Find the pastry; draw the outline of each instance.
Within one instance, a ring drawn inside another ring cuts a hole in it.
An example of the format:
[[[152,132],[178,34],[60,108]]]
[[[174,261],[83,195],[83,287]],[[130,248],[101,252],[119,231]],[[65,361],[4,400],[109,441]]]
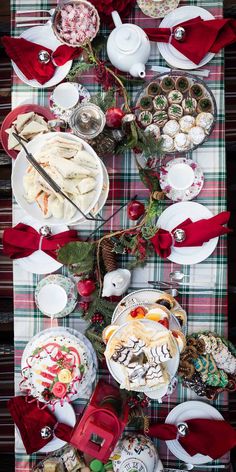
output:
[[[152,114],[150,111],[143,111],[139,114],[138,119],[139,121],[143,127],[145,127],[151,124],[153,119]]]
[[[160,137],[160,128],[155,124],[152,124],[148,125],[145,129],[145,134],[147,134],[151,135],[156,139],[158,140]]]
[[[140,100],[139,104],[141,109],[143,110],[147,110],[151,111],[153,107],[152,97],[148,96],[150,95],[147,95],[143,96]]]
[[[204,89],[202,85],[195,83],[197,84],[193,84],[190,88],[190,92],[191,96],[197,100],[201,100],[199,99],[203,98],[205,91],[204,93]]]
[[[172,104],[168,109],[168,115],[170,119],[179,120],[183,115],[183,109],[180,105],[176,104]]]
[[[160,93],[161,93],[161,89],[159,83],[154,81],[155,82],[151,82],[147,88],[147,94],[155,97],[157,95]]]
[[[201,127],[202,128],[203,128],[206,133],[210,133],[209,132],[213,123],[214,119],[213,115],[211,113],[201,112],[196,118],[196,125]]]
[[[175,136],[174,141],[174,145],[176,149],[176,150],[181,151],[185,151],[189,149],[191,145],[191,140],[190,142],[189,136],[184,133],[179,133]]]
[[[212,110],[212,101],[209,99],[205,97],[199,100],[197,106],[197,111],[200,112],[211,112]]]
[[[197,102],[195,98],[188,97],[182,101],[182,106],[185,114],[189,114],[191,115],[195,113],[197,105]]]
[[[181,76],[177,78],[175,85],[177,90],[178,90],[182,93],[186,93],[189,88],[189,82],[187,78],[183,76]]]
[[[79,455],[77,450],[70,446],[67,446],[63,451],[63,453],[61,457],[67,472],[75,472],[79,470],[84,466],[84,462],[83,461]]]
[[[193,116],[189,115],[184,115],[179,121],[180,128],[182,132],[188,133],[191,128],[195,125],[195,118]]]
[[[176,305],[176,301],[175,298],[170,295],[166,293],[163,293],[156,301],[156,303],[165,307],[169,310],[170,310]]]
[[[175,317],[176,317],[179,322],[181,327],[185,325],[187,322],[187,318],[186,313],[185,311],[180,309],[177,309],[172,312]]]
[[[173,91],[169,92],[168,96],[168,100],[170,104],[177,103],[177,104],[181,104],[182,100],[183,100],[183,96],[181,92],[177,90],[171,90]]]
[[[168,135],[164,135],[164,133],[161,137],[162,141],[162,147],[163,151],[168,152],[172,152],[174,149],[174,143],[173,138],[172,138]]]
[[[199,126],[195,126],[191,128],[188,134],[190,140],[194,145],[198,145],[202,143],[203,142],[205,138],[205,134],[203,129]]]
[[[174,120],[170,120],[164,125],[163,129],[163,133],[166,135],[168,135],[173,138],[179,131],[180,130],[180,126],[178,122],[177,121],[173,119]]]
[[[186,340],[185,335],[181,332],[183,331],[177,330],[172,330],[172,334],[175,338],[177,341],[179,348],[180,352],[181,352],[185,349],[186,345]]]
[[[62,465],[58,459],[54,457],[47,459],[43,462],[43,472],[60,472],[63,470]]]
[[[175,88],[175,82],[173,78],[169,76],[167,76],[163,78],[160,84],[162,90],[167,93]]]
[[[157,95],[153,100],[153,105],[154,109],[158,111],[166,109],[168,105],[168,101],[166,97],[163,95]]]
[[[162,110],[164,111],[158,111],[153,114],[153,122],[159,126],[159,127],[163,127],[168,120],[168,116],[166,112],[166,111]]]
[[[145,319],[150,319],[150,320],[158,322],[165,326],[168,330],[169,328],[169,322],[170,314],[169,310],[165,307],[160,305],[156,305],[155,307],[150,309],[145,316]]]

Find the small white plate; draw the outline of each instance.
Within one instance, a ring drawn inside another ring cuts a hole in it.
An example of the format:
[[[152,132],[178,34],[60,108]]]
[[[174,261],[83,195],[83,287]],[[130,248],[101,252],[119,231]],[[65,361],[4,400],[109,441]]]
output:
[[[161,188],[168,198],[174,201],[186,201],[194,199],[200,192],[203,186],[204,180],[203,173],[201,167],[197,163],[190,159],[182,158],[177,158],[172,160],[171,160],[166,164],[161,167],[160,172],[160,184]]]
[[[23,269],[29,272],[37,274],[47,274],[52,273],[60,269],[63,265],[41,250],[33,252],[30,256],[15,260],[15,263],[20,265]],[[35,230],[39,231],[40,227],[43,225],[30,217],[26,217],[21,220],[22,224],[23,223],[33,227]],[[69,228],[66,226],[52,226],[51,229],[53,235],[62,232],[67,231]]]
[[[213,216],[212,212],[206,207],[200,204],[193,202],[179,202],[181,203],[176,203],[168,207],[160,216],[157,222],[157,226],[168,231],[171,231],[181,223],[185,221],[188,217],[194,222],[203,219],[208,219]],[[171,255],[167,258],[171,261],[180,264],[196,264],[208,258],[216,248],[219,238],[217,237],[205,242],[202,246],[188,247],[178,247],[172,246]]]
[[[46,25],[33,27],[26,30],[19,37],[24,39],[43,46],[49,48],[54,51],[63,44],[55,37],[52,29],[51,24],[47,23]],[[17,65],[12,61],[13,68],[16,74],[23,82],[32,87],[38,87],[45,88],[54,86],[61,82],[66,76],[68,74],[72,64],[72,61],[67,61],[63,66],[56,67],[54,75],[49,81],[44,84],[40,84],[37,80],[31,80],[27,79],[25,75],[21,71]]]
[[[77,291],[76,286],[74,282],[71,278],[64,276],[60,274],[51,274],[46,277],[40,280],[35,290],[35,302],[39,310],[46,316],[54,318],[61,318],[66,316],[71,313],[74,309],[77,303]]]
[[[55,416],[57,420],[59,423],[63,423],[69,426],[74,427],[74,426],[76,422],[76,416],[72,406],[68,402],[64,402],[62,406],[58,401],[54,406],[48,405],[48,407],[52,412]],[[46,453],[54,451],[64,446],[67,442],[60,439],[55,436],[54,436],[52,440],[43,447],[38,452]]]
[[[173,67],[180,69],[195,69],[201,67],[210,61],[214,57],[214,53],[208,53],[202,60],[199,64],[195,64],[178,51],[175,47],[168,43],[164,43],[158,42],[159,51],[162,56],[166,61],[169,64]],[[215,18],[209,11],[197,6],[185,6],[176,9],[167,15],[162,21],[158,27],[163,28],[172,27],[178,24],[199,16],[204,20],[210,20]]]
[[[209,419],[216,420],[223,420],[223,418],[219,411],[212,406],[208,404],[201,401],[188,401],[178,405],[171,410],[164,423],[177,424],[181,422],[184,422],[190,419],[199,418]],[[172,453],[179,459],[187,463],[196,464],[202,464],[213,461],[211,457],[200,454],[198,454],[191,456],[187,453],[177,440],[166,441],[167,446]]]

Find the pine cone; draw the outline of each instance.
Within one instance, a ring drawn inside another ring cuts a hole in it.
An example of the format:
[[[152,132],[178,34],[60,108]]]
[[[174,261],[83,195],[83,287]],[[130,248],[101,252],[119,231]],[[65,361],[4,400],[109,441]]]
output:
[[[115,252],[113,252],[114,244],[111,240],[106,238],[101,243],[101,250],[102,260],[105,268],[108,273],[117,269],[117,265],[116,256]]]
[[[92,140],[89,141],[89,143],[93,148],[98,155],[100,156],[104,156],[105,154],[113,152],[115,147],[116,142],[114,138],[111,136],[106,135],[105,133],[102,133]]]
[[[160,200],[164,199],[164,195],[165,195],[163,191],[156,191],[152,193],[152,196],[154,200]]]

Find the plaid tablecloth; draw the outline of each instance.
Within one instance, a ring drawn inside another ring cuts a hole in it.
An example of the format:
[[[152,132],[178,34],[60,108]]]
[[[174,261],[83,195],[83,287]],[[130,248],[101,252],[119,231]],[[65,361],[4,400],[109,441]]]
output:
[[[188,333],[208,328],[220,334],[227,334],[227,300],[226,296],[227,280],[227,262],[226,239],[221,237],[216,250],[205,262],[192,266],[180,266],[152,257],[144,269],[136,269],[133,274],[130,290],[147,287],[147,280],[166,280],[172,270],[180,269],[198,281],[209,280],[217,286],[213,294],[202,293],[184,288],[179,300],[188,313]],[[216,55],[206,67],[211,70],[207,83],[216,98],[218,112],[216,126],[208,141],[191,154],[192,159],[200,164],[204,172],[205,184],[196,201],[206,206],[215,214],[225,209],[225,163],[223,53]],[[51,326],[51,321],[37,310],[34,301],[34,290],[41,277],[24,271],[15,262],[14,267],[14,295],[15,315],[14,319],[15,339],[15,383],[16,393],[19,389],[21,356],[26,343],[38,332]],[[103,214],[107,216],[121,204],[137,193],[140,199],[148,195],[140,181],[133,157],[128,153],[121,156],[115,156],[105,160],[110,180],[110,192]],[[12,108],[24,103],[34,103],[47,106],[50,90],[41,88],[37,89],[30,88],[13,75]],[[152,401],[148,413],[153,421],[164,419],[170,410],[176,405],[195,397],[190,391],[178,385],[174,393],[169,397],[165,397],[162,404]],[[12,33],[17,37],[23,30],[14,27],[15,10],[48,9],[54,7],[56,3],[45,0],[12,0]],[[16,435],[16,470],[20,472],[28,472],[42,455],[27,456],[23,451],[18,435]],[[222,17],[222,0],[193,0],[185,2],[181,1],[179,6],[188,5],[197,5],[207,9],[216,17]],[[137,7],[129,19],[142,27],[152,27],[158,25],[158,21],[145,17]],[[106,225],[104,232],[126,227],[128,223],[125,209]],[[71,315],[59,321],[60,325],[80,329],[80,312],[75,310]],[[172,465],[179,463],[170,453],[163,442],[157,445],[165,464]],[[99,88],[94,79],[94,75],[90,72],[81,76],[81,82],[85,84],[91,93],[96,92]],[[156,44],[152,44],[149,65],[167,65],[160,56]],[[220,395],[213,404],[222,412],[227,412],[227,395]],[[14,203],[13,217],[15,223],[21,221],[25,213]],[[80,228],[81,234],[86,235],[93,225],[83,224]],[[75,402],[79,412],[85,406],[85,402]],[[107,378],[107,371],[100,369],[99,376]],[[137,86],[130,90],[134,97],[138,90]],[[170,201],[165,201],[164,206],[170,205]],[[56,326],[58,322],[54,321],[52,326]],[[67,274],[64,267],[62,273]]]

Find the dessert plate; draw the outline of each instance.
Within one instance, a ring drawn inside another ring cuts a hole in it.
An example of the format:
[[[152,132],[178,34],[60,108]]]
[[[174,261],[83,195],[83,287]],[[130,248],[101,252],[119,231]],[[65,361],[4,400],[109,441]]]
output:
[[[2,124],[0,132],[0,137],[2,145],[5,151],[11,158],[15,159],[20,151],[8,150],[8,135],[5,130],[11,127],[12,123],[16,119],[18,115],[30,112],[34,112],[46,119],[47,121],[56,119],[53,114],[48,108],[44,107],[34,104],[25,104],[27,105],[22,105],[13,109],[5,118]]]
[[[166,1],[158,0],[137,0],[137,4],[144,14],[152,18],[161,18],[165,16],[170,12],[175,9],[176,9],[180,1],[181,0],[164,0]]]
[[[195,69],[201,67],[210,61],[214,57],[214,53],[208,53],[202,60],[199,64],[195,64],[178,51],[175,47],[168,43],[164,43],[158,42],[159,51],[162,56],[166,61],[169,64],[173,67],[181,69]],[[158,27],[163,28],[172,27],[178,24],[196,17],[200,16],[204,20],[210,20],[215,18],[209,11],[197,6],[184,6],[179,8],[178,8],[167,15],[162,21]]]
[[[22,258],[16,259],[14,262],[19,265],[23,269],[29,272],[36,274],[46,274],[54,272],[61,268],[64,265],[59,262],[41,250],[33,252],[30,256]],[[27,216],[21,220],[21,222],[28,225],[33,227],[37,232],[42,226],[42,224],[31,218]],[[66,226],[53,226],[51,229],[53,235],[62,232],[67,231],[69,228]]]
[[[168,198],[174,201],[186,201],[194,199],[200,192],[203,186],[204,180],[203,173],[201,167],[197,163],[190,159],[182,158],[177,158],[170,161],[165,165],[162,166],[160,170],[160,184],[161,188]]]
[[[164,423],[177,424],[195,418],[200,418],[218,420],[223,420],[223,418],[219,411],[212,406],[208,404],[201,401],[188,401],[178,405],[171,410]],[[187,453],[177,440],[173,440],[169,441],[166,441],[167,446],[172,453],[179,459],[187,463],[196,464],[202,464],[213,461],[211,457],[200,454],[198,454],[191,456]]]
[[[200,204],[193,202],[179,202],[181,203],[176,203],[168,207],[160,216],[157,222],[157,226],[170,232],[189,217],[193,222],[202,219],[207,219],[213,216],[212,212],[206,207]],[[172,246],[171,255],[167,258],[171,261],[180,264],[196,264],[208,258],[216,248],[219,238],[217,237],[205,242],[202,246],[188,247],[178,247]]]
[[[120,314],[116,317],[114,324],[121,326],[123,324],[131,320],[128,316],[131,310],[141,305],[141,306],[145,306],[150,308],[154,305],[153,304],[147,305],[149,304],[142,303],[138,304],[131,305],[133,306],[125,308],[122,312],[118,313]],[[170,315],[169,322],[169,329],[172,330],[181,330],[181,328],[179,322],[175,316],[174,315],[174,314],[169,311],[169,317]]]
[[[47,25],[33,27],[26,30],[19,37],[51,49],[53,51],[63,44],[58,40],[54,34],[50,23],[45,24]],[[66,76],[68,74],[72,64],[72,61],[67,61],[63,66],[56,67],[54,75],[49,81],[42,85],[36,80],[31,80],[27,79],[25,75],[21,71],[17,65],[12,61],[13,68],[16,74],[23,82],[32,87],[36,87],[45,88],[54,86],[62,81]]]
[[[124,373],[123,366],[117,362],[116,362],[111,359],[106,358],[107,366],[111,374],[116,381],[121,385],[124,381]],[[148,388],[144,386],[133,388],[134,391],[144,392],[148,397],[149,391],[151,395],[155,392],[155,398],[161,401],[161,399],[166,393],[168,389],[169,384],[168,384],[162,386],[158,388],[156,386]],[[179,352],[177,343],[175,342],[177,348],[177,352],[176,356],[165,362],[165,365],[170,377],[170,382],[176,374],[178,368],[179,362]],[[168,332],[166,328],[160,324],[149,320],[139,320],[142,324],[146,325],[150,328],[152,328],[155,333],[163,331]],[[120,339],[122,330],[124,332],[124,328],[127,323],[126,323],[121,326],[113,333],[109,339],[108,344],[116,339]]]

